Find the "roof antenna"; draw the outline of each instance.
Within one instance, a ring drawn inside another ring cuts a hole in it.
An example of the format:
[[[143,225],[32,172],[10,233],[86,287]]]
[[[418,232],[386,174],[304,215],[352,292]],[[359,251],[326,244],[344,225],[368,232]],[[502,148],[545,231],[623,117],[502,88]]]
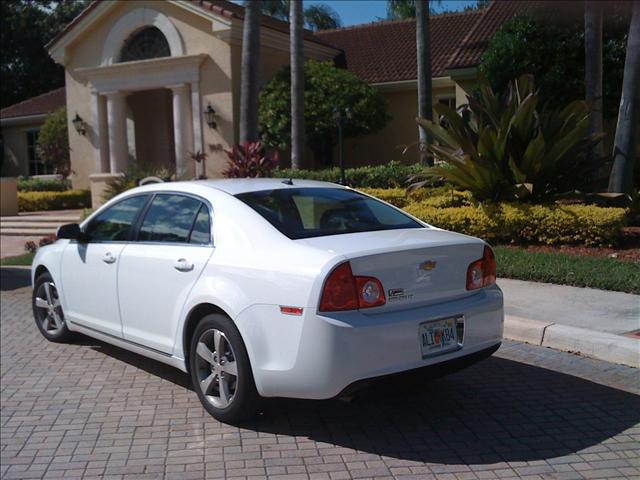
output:
[[[293,178],[288,178],[290,179],[286,179],[282,181],[283,184],[290,185],[294,185],[292,179]]]

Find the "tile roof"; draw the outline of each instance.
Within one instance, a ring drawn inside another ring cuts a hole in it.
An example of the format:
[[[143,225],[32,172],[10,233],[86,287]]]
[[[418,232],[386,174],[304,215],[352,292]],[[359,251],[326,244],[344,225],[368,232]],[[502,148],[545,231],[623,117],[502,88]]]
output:
[[[346,67],[367,82],[372,83],[412,80],[417,78],[416,45],[415,35],[416,23],[414,19],[385,21],[332,30],[317,32],[316,36],[344,51]],[[507,0],[501,0],[493,2],[484,9],[430,16],[430,24],[432,67],[432,77],[445,76],[448,69],[453,67],[460,68],[478,65],[491,37],[502,23],[521,11],[523,5],[530,2],[522,2]]]
[[[0,112],[0,116],[2,119],[26,116],[38,115],[51,113],[66,105],[66,96],[65,87],[61,87],[4,108]]]

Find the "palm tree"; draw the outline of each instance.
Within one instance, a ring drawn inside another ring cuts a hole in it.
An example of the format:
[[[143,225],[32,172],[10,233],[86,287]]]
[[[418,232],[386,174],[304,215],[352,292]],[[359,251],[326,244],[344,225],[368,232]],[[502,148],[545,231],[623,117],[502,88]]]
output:
[[[416,17],[416,0],[387,0],[387,18],[391,20],[398,19],[412,18]]]
[[[589,123],[589,134],[594,135],[603,131],[603,68],[602,64],[603,52],[603,13],[601,1],[595,0],[590,0],[585,3],[584,19],[585,39],[585,83],[586,99],[591,102],[592,108]],[[589,153],[590,157],[596,156],[598,158],[604,157],[603,143],[599,142],[593,151]]]
[[[303,24],[303,17],[302,0],[290,0],[290,53],[291,75],[291,169],[297,169],[301,167],[304,145],[304,59],[302,34]]]
[[[338,14],[330,6],[323,4],[318,4],[307,7],[304,11],[304,20],[308,28],[315,31],[339,28],[341,25],[341,20]]]
[[[630,193],[633,186],[633,173],[640,137],[639,129],[640,119],[640,88],[637,87],[640,83],[640,2],[633,2],[631,22],[629,31],[623,78],[623,84],[613,150],[613,167],[610,175],[608,188],[609,192],[623,192]]]
[[[307,7],[304,11],[304,22],[308,28],[316,31],[335,28],[341,27],[341,20],[338,14],[329,6],[325,4],[318,4]],[[260,5],[262,13],[284,21],[288,21],[290,17],[290,4],[289,0],[261,0]]]
[[[432,105],[432,86],[431,63],[431,53],[429,19],[430,19],[429,4],[429,0],[418,0],[415,2],[416,12],[416,36],[417,58],[417,78],[418,100],[418,117],[429,120],[433,120]],[[426,146],[429,142],[426,130],[419,124],[420,155],[422,163],[431,165],[433,161],[429,155]]]
[[[244,5],[245,9],[243,33],[241,69],[240,115],[239,137],[240,143],[258,140],[258,72],[260,48],[260,0],[247,0]]]

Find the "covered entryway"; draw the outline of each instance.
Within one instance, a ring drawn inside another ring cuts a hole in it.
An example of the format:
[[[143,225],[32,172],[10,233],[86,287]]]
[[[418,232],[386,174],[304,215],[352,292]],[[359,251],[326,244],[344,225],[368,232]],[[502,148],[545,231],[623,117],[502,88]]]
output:
[[[174,170],[178,179],[191,179],[203,172],[196,172],[196,164],[191,158],[191,153],[203,150],[200,104],[200,66],[206,55],[185,55],[180,34],[164,14],[150,9],[136,9],[121,17],[111,30],[104,46],[101,65],[97,67],[79,68],[75,71],[87,80],[91,88],[93,124],[97,125],[96,160],[96,177],[124,172],[133,162],[145,166],[164,166]]]

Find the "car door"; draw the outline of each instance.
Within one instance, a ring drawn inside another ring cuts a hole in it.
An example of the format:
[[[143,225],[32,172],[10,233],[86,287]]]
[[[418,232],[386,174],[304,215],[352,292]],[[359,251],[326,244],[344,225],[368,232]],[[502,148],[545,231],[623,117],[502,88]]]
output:
[[[117,337],[122,337],[122,328],[117,295],[117,272],[121,254],[132,233],[132,228],[145,203],[149,200],[149,195],[137,195],[123,200],[105,209],[92,219],[84,228],[86,242],[71,241],[63,253],[61,267],[61,279],[65,301],[65,314],[71,322]]]
[[[182,194],[158,193],[152,199],[143,215],[135,241],[127,245],[122,253],[118,276],[118,293],[123,325],[123,334],[125,339],[168,354],[172,354],[178,321],[188,295],[202,271],[213,251],[211,232],[210,207],[198,198]]]

